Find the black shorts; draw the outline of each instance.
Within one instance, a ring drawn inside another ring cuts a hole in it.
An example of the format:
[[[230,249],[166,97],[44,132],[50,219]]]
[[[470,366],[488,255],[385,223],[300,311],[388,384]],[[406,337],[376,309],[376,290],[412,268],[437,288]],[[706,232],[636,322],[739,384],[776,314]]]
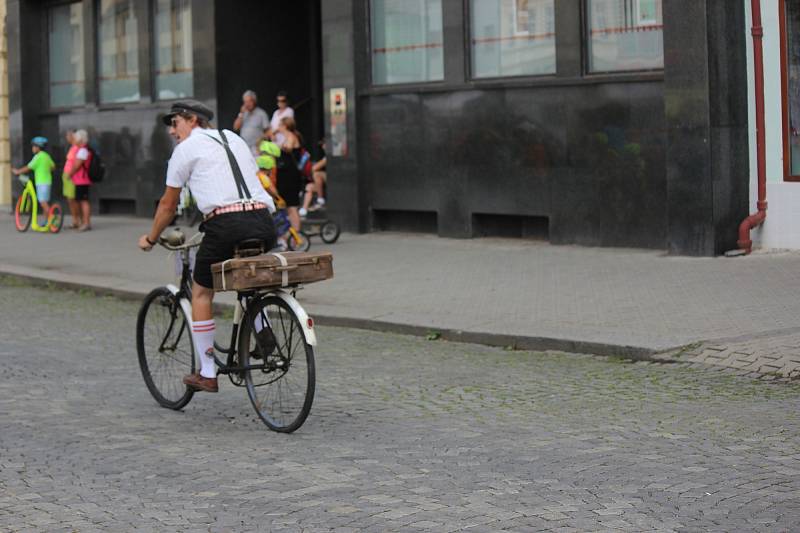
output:
[[[267,251],[276,245],[276,234],[271,214],[267,208],[254,211],[235,212],[218,215],[201,224],[200,231],[204,232],[203,240],[197,252],[193,277],[195,282],[206,288],[213,288],[211,269],[212,264],[224,261],[233,257],[235,247],[239,242],[249,239],[260,239],[265,241]]]
[[[75,185],[75,201],[89,201],[89,193],[90,185]]]

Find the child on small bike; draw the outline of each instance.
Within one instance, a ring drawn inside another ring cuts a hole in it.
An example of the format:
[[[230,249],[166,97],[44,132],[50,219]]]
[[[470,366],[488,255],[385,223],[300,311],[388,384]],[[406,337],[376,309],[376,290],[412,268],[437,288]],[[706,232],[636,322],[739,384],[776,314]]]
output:
[[[31,140],[33,157],[28,164],[20,168],[11,168],[12,172],[16,175],[25,174],[30,172],[34,172],[34,183],[36,190],[36,195],[44,213],[48,213],[50,208],[50,199],[52,184],[52,173],[56,166],[50,155],[45,150],[49,139],[42,136],[36,136]]]
[[[273,219],[278,237],[277,242],[278,247],[285,251],[288,247],[287,240],[289,237],[289,232],[290,224],[286,212],[286,203],[279,194],[275,184],[277,171],[275,156],[268,152],[270,148],[265,144],[270,144],[275,147],[280,155],[280,150],[275,144],[268,141],[262,141],[260,148],[261,155],[256,158],[258,169],[258,176],[263,188],[273,199],[276,207],[276,211],[273,215]]]

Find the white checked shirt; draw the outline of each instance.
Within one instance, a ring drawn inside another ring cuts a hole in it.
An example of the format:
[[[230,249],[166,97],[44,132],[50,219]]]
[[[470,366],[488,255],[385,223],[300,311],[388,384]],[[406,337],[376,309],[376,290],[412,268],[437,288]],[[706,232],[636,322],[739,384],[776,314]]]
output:
[[[166,183],[167,186],[178,188],[188,185],[202,214],[208,214],[216,208],[239,203],[240,199],[229,160],[224,147],[214,139],[222,140],[216,129],[203,129],[198,127],[193,129],[189,137],[177,145],[169,161]],[[243,139],[230,130],[223,130],[241,171],[253,201],[261,202],[268,205],[271,212],[275,211],[273,200],[263,188],[257,176],[257,165],[249,148]]]

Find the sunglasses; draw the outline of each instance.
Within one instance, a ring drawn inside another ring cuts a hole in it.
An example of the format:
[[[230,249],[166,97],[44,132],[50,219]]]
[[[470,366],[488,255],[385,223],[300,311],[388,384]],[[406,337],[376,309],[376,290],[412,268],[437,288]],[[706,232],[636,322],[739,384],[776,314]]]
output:
[[[277,102],[280,103],[286,103],[287,100],[283,98],[279,98],[278,100],[277,98]]]

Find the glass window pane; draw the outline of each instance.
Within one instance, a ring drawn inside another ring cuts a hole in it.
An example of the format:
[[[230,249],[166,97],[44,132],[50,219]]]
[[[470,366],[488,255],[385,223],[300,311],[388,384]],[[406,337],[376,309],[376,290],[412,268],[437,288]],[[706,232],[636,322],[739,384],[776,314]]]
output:
[[[795,176],[800,175],[800,3],[794,2],[785,2],[786,10],[785,16],[787,41],[786,46],[786,53],[787,65],[785,65],[788,85],[787,90],[787,100],[788,108],[783,111],[788,114],[789,136],[789,148],[790,152],[783,157],[789,157],[789,167],[790,175]]]
[[[51,107],[60,107],[80,105],[85,104],[85,92],[83,14],[83,3],[74,3],[54,7],[49,10],[48,39],[49,61],[49,83],[50,103]]]
[[[106,103],[135,101],[139,100],[138,39],[138,24],[133,0],[101,0],[99,19],[99,75],[100,101]]]
[[[441,0],[371,0],[373,84],[389,84],[434,81],[443,80],[443,51],[442,6]]]
[[[173,99],[193,96],[193,46],[191,28],[191,13],[190,0],[156,0],[155,5],[155,28],[156,70],[155,74],[156,94],[158,99]]]
[[[474,78],[489,77],[552,74],[556,72],[554,0],[471,0],[471,13],[472,73]]]
[[[655,69],[663,68],[663,33],[662,0],[587,0],[589,23],[589,71],[597,72]]]

